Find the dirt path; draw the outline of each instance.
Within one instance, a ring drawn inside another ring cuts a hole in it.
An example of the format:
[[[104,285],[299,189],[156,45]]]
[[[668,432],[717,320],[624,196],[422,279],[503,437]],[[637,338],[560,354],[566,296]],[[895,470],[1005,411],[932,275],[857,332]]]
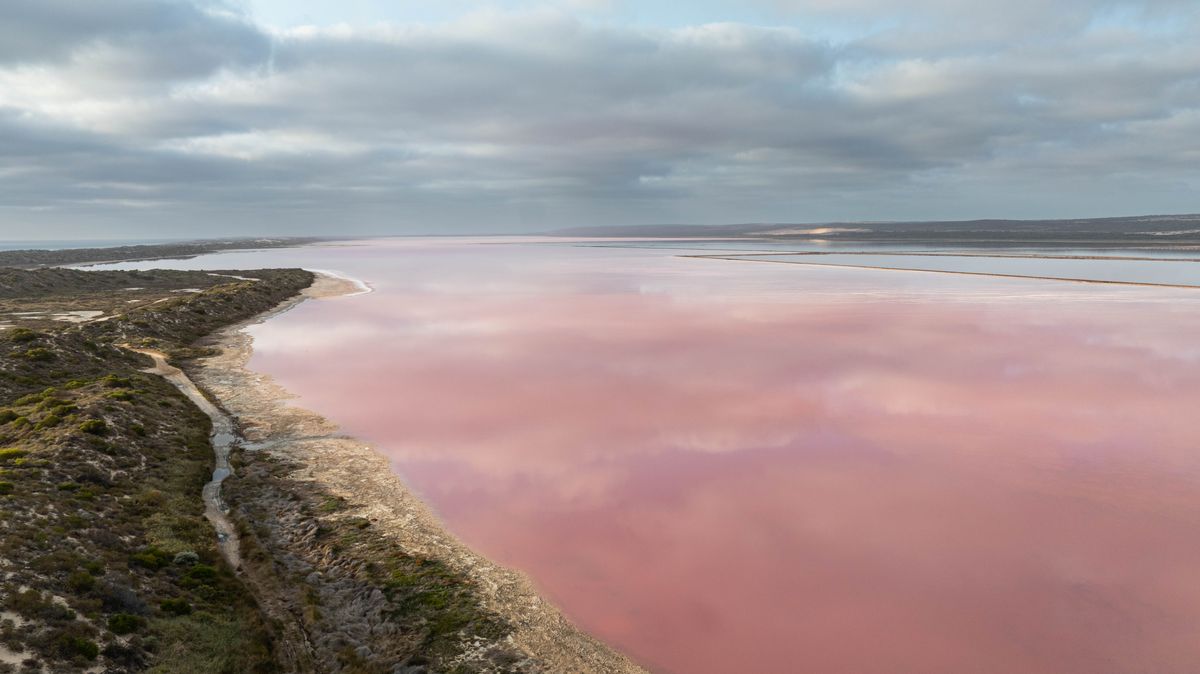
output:
[[[233,445],[238,439],[232,419],[208,400],[185,373],[167,362],[165,354],[157,351],[127,347],[131,350],[152,357],[155,366],[143,371],[161,376],[172,384],[211,418],[213,430],[211,440],[215,456],[215,463],[212,479],[203,487],[202,496],[205,507],[205,515],[217,532],[219,550],[232,569],[238,570],[241,565],[238,536],[226,514],[227,508],[221,498],[221,484],[231,473],[229,457]]]

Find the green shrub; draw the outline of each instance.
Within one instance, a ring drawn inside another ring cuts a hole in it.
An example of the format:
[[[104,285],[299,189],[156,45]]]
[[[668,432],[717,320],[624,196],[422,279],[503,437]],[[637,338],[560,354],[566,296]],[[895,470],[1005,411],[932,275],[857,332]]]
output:
[[[89,639],[83,637],[71,635],[64,635],[58,639],[57,643],[59,651],[68,658],[77,656],[81,656],[87,660],[95,660],[99,654],[100,650],[98,645]]]
[[[0,495],[5,495],[10,494],[15,490],[15,485],[11,482],[0,482]]]
[[[332,513],[337,512],[345,508],[347,504],[344,498],[338,497],[331,497],[326,499],[318,506],[318,510],[323,513]]]
[[[36,410],[46,410],[55,407],[69,404],[69,401],[63,399],[57,398],[52,395],[43,394],[41,400],[37,406]]]
[[[128,401],[133,399],[134,397],[133,393],[128,390],[121,390],[111,391],[105,395],[106,398],[121,401]]]
[[[56,356],[52,350],[40,347],[35,347],[24,352],[24,357],[28,360],[36,362],[47,362],[55,359]]]
[[[0,410],[0,424],[6,424],[13,421],[18,418],[19,415],[15,412],[9,409]]]
[[[106,423],[100,419],[91,419],[84,422],[79,425],[79,430],[85,433],[96,435],[102,435],[106,433],[108,429]]]
[[[165,493],[157,489],[146,489],[138,494],[135,498],[138,503],[144,506],[152,508],[158,508],[166,504],[167,498]]]
[[[201,564],[196,564],[189,569],[180,579],[180,585],[184,587],[194,587],[200,585],[211,585],[217,578],[217,570],[212,566]]]
[[[45,554],[30,560],[29,564],[31,569],[41,574],[51,575],[60,572],[74,571],[79,567],[80,557],[69,550],[58,549],[49,551]]]
[[[40,421],[35,424],[35,430],[42,430],[56,426],[63,421],[61,417],[55,414],[51,413],[42,418]]]
[[[152,620],[150,627],[161,645],[155,655],[154,664],[145,674],[209,674],[221,672],[259,672],[276,670],[261,634],[252,629],[243,621],[233,617],[218,616],[205,612],[198,612],[188,617]],[[338,672],[368,672],[366,666],[338,666]],[[421,668],[410,668],[417,672]]]
[[[130,560],[131,564],[155,570],[161,569],[168,565],[174,557],[167,552],[158,548],[150,547],[131,556]]]
[[[71,574],[68,578],[67,583],[70,588],[76,592],[85,592],[95,588],[96,580],[88,571],[79,570]]]
[[[8,332],[7,335],[10,341],[17,343],[23,343],[31,341],[43,336],[43,335],[30,329],[22,327],[18,327]]]
[[[27,456],[30,453],[26,450],[17,448],[11,448],[7,449],[0,449],[0,464],[10,463]]]
[[[161,602],[160,607],[163,612],[177,616],[189,615],[192,611],[192,607],[185,599],[168,599]]]
[[[144,625],[145,620],[138,616],[125,613],[120,613],[110,617],[107,624],[110,631],[118,635],[125,635],[136,631]]]
[[[73,610],[59,604],[49,597],[34,589],[28,589],[9,596],[6,608],[15,612],[25,618],[47,621],[57,621],[66,622],[73,621],[76,616]]]
[[[128,388],[131,384],[130,378],[118,377],[116,375],[110,374],[103,378],[101,381],[105,386],[112,388]]]

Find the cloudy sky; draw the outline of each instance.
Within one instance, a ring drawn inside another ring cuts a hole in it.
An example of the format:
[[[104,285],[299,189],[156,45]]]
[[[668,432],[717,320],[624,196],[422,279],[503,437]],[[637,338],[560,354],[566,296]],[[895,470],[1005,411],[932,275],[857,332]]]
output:
[[[0,5],[0,239],[202,236],[214,234],[534,231],[573,225],[1098,216],[1200,211],[1200,6],[1196,0],[716,0],[567,0],[498,2],[374,0],[1,0]]]

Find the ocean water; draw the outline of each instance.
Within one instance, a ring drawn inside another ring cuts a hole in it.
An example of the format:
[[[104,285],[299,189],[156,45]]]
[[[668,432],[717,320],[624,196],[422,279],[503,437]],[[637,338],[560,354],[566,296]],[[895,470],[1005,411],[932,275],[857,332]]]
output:
[[[251,365],[298,395],[297,403],[324,414],[387,455],[393,467],[471,547],[523,571],[577,623],[655,671],[681,673],[774,672],[958,674],[1191,673],[1200,661],[1200,435],[1195,422],[1200,392],[1200,291],[688,258],[671,249],[599,247],[516,239],[398,239],[296,249],[215,254],[191,260],[124,265],[226,268],[295,265],[337,270],[370,283],[371,294],[309,302],[252,329],[256,342]]]

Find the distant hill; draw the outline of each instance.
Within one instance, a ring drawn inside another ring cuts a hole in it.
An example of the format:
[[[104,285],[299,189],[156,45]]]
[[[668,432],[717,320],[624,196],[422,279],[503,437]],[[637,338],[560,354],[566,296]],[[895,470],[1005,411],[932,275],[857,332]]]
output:
[[[989,219],[962,221],[831,222],[817,223],[753,223],[722,225],[696,225],[674,224],[659,225],[567,228],[550,232],[551,236],[580,236],[622,238],[637,237],[708,237],[835,240],[856,241],[930,242],[996,244],[1035,243],[1088,244],[1200,245],[1200,214],[1188,214],[1082,219],[1042,220],[1015,220]]]

